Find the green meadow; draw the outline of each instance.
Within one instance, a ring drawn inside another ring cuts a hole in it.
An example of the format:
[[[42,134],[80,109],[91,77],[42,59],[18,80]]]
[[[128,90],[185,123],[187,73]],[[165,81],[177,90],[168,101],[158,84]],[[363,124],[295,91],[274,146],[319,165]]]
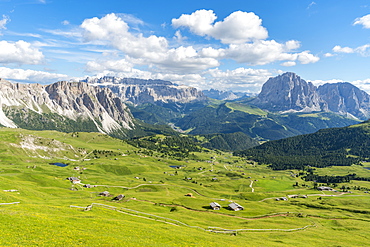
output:
[[[317,191],[312,182],[303,181],[295,170],[273,171],[265,165],[260,165],[225,152],[205,150],[196,153],[183,160],[164,158],[158,153],[134,147],[121,140],[98,133],[62,133],[54,131],[31,131],[20,129],[0,128],[0,246],[365,246],[369,243],[370,215],[370,195],[361,189],[348,192]],[[319,175],[344,175],[354,172],[370,178],[370,171],[360,166],[315,169]],[[343,185],[347,187],[360,186],[370,188],[370,181],[352,181]],[[244,206],[244,210],[234,211],[227,208],[232,201]],[[210,202],[218,202],[223,207],[219,210],[211,210]],[[67,177],[80,178],[80,183],[72,184]],[[50,163],[61,163],[69,165],[61,168]],[[112,199],[121,193],[125,196],[118,201]],[[110,196],[100,196],[103,191],[108,191]],[[289,200],[275,200],[284,197]]]

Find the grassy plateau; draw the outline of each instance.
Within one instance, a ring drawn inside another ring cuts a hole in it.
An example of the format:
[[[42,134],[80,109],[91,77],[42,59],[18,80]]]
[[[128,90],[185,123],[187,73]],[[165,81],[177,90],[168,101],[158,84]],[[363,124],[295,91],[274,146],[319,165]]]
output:
[[[296,170],[274,171],[267,167],[229,153],[204,149],[200,152],[195,152],[182,160],[167,158],[159,153],[132,146],[121,140],[97,133],[42,131],[33,131],[18,129],[0,128],[0,246],[366,246],[370,241],[370,196],[366,190],[320,191],[313,188],[314,182],[303,181]],[[364,177],[370,177],[370,171],[361,166],[316,168],[319,175],[343,175],[354,172]],[[351,181],[337,186],[370,188],[370,181]],[[232,201],[244,206],[244,210],[234,211],[227,208]],[[216,202],[223,207],[219,210],[211,210],[210,202]],[[68,180],[69,177],[77,177],[81,182],[75,184]],[[122,200],[113,200],[119,194],[125,195]],[[99,195],[105,191],[109,192],[109,196]],[[64,163],[64,168],[52,163]],[[288,200],[275,200],[284,197]]]

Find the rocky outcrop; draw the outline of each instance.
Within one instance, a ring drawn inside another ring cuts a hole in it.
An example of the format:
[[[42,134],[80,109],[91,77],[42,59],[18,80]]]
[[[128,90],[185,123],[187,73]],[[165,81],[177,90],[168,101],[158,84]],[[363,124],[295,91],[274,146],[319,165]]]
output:
[[[130,129],[134,127],[132,115],[127,107],[111,90],[104,88],[94,87],[82,82],[59,82],[46,86],[38,84],[25,84],[13,83],[0,79],[0,124],[7,127],[17,127],[17,124],[13,122],[11,118],[4,113],[3,108],[25,111],[31,111],[38,114],[53,113],[73,120],[84,119],[93,121],[99,131],[105,133],[110,133],[120,129]]]
[[[361,90],[355,86],[347,82],[342,83],[325,84],[318,87],[317,91],[320,96],[327,104],[330,111],[338,113],[342,115],[350,117],[354,117],[363,120],[367,120],[370,116],[370,96],[366,92]]]
[[[316,87],[311,82],[307,82],[295,74],[288,72],[273,78],[271,78],[263,85],[261,93],[257,97],[252,103],[261,108],[271,111],[298,111],[302,112],[321,111],[327,109],[326,103],[321,99],[316,90]]]
[[[146,103],[190,103],[202,101],[206,101],[207,97],[200,91],[192,87],[176,85],[168,81],[158,80],[149,80],[129,78],[105,77],[99,79],[95,78],[88,78],[83,81],[95,86],[110,88],[122,101],[138,105]]]

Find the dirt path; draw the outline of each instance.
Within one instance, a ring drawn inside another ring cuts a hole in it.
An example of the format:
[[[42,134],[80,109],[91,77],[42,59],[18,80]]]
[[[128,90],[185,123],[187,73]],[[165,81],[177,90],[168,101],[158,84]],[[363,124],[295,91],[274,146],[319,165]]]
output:
[[[255,181],[251,180],[251,182],[249,186],[251,189],[252,194],[254,192],[254,188],[251,186],[253,186],[253,182]]]
[[[297,231],[306,229],[310,227],[316,227],[316,224],[314,223],[311,225],[307,225],[303,227],[298,228],[286,229],[227,229],[219,227],[213,227],[209,226],[206,228],[198,226],[192,226],[180,221],[173,219],[155,215],[126,208],[122,207],[116,207],[108,205],[97,203],[92,203],[89,207],[91,211],[93,206],[99,206],[108,209],[113,210],[117,212],[129,215],[146,219],[158,221],[163,223],[170,224],[176,226],[184,226],[212,232],[217,233],[237,234],[238,232],[249,231]],[[286,214],[278,215],[277,213],[276,215],[264,216],[256,218],[247,218],[237,217],[244,219],[251,220],[269,217],[286,216]],[[80,207],[78,206],[71,206],[69,207]],[[211,213],[213,212],[208,212]]]
[[[138,188],[142,186],[171,186],[184,188],[192,191],[198,195],[209,198],[209,197],[206,196],[197,191],[197,190],[183,186],[178,185],[160,184],[139,184],[139,185],[132,187],[121,186],[105,185],[93,185],[91,186],[98,187],[100,186],[105,187],[112,187],[128,189],[134,189]]]
[[[147,200],[142,200],[135,198],[130,198],[130,200],[132,200],[150,203],[150,204],[157,205],[165,207],[180,207],[189,210],[193,211],[198,212],[210,213],[224,216],[229,217],[237,218],[247,220],[255,220],[259,219],[277,217],[284,216],[288,216],[291,214],[289,213],[280,213],[255,217],[248,218],[239,216],[226,214],[215,211],[210,211],[195,209],[181,205],[177,204],[171,204],[157,203]]]

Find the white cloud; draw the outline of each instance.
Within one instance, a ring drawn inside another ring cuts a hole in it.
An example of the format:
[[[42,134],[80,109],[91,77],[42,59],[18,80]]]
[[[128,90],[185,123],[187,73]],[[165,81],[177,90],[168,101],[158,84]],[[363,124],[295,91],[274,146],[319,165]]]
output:
[[[33,47],[30,43],[20,40],[21,41],[13,42],[15,43],[4,41],[0,41],[0,63],[3,64],[8,64],[12,63],[21,64],[39,64],[43,61],[44,57],[42,53],[37,48]]]
[[[355,52],[356,52],[365,57],[366,57],[370,56],[370,50],[369,52],[370,44],[368,44],[355,48]]]
[[[309,51],[305,51],[300,53],[289,53],[292,48],[296,49],[299,43],[296,41],[289,41],[284,44],[279,43],[273,40],[263,40],[252,43],[238,44],[234,44],[230,45],[228,49],[222,50],[225,58],[229,58],[241,63],[246,63],[252,65],[263,65],[277,61],[285,61],[283,60],[293,61],[297,60],[303,64],[314,63],[318,61],[319,57],[309,53]]]
[[[133,15],[129,14],[124,14],[124,13],[122,14],[117,14],[121,19],[127,23],[135,25],[144,25],[144,21],[142,21],[142,20],[138,18]]]
[[[187,73],[185,72],[189,71],[199,71],[218,66],[220,64],[218,60],[214,58],[210,57],[203,57],[191,46],[186,47],[180,46],[181,47],[171,49],[166,52],[163,56],[152,60],[156,65],[164,69],[170,68],[174,71]]]
[[[237,11],[232,13],[223,20],[215,23],[214,22],[217,18],[212,10],[198,10],[189,15],[185,14],[181,15],[178,19],[172,19],[172,24],[175,28],[184,27],[188,27],[190,31],[198,35],[212,37],[220,41],[225,44],[238,44],[255,40],[266,39],[268,36],[268,32],[262,25],[262,20],[252,12],[247,12]]]
[[[316,2],[313,1],[308,5],[307,10],[309,10],[312,6],[316,5]]]
[[[330,53],[326,53],[322,56],[327,57],[332,57],[336,55],[331,53]]]
[[[182,31],[178,30],[175,32],[174,39],[179,43],[184,43],[182,42],[188,38],[183,36],[182,36],[181,32]]]
[[[67,20],[65,20],[61,22],[63,26],[64,25],[69,25],[71,23]]]
[[[356,18],[353,24],[354,25],[363,25],[363,27],[369,29],[370,27],[370,14],[364,16],[363,17],[357,18]]]
[[[280,65],[288,67],[295,66],[296,64],[296,62],[292,61],[289,61],[285,62],[280,64]]]
[[[353,53],[357,53],[361,55],[362,56],[366,57],[370,56],[370,44],[368,44],[354,48],[346,47],[342,47],[338,45],[333,48],[333,51],[337,53],[348,53],[346,54]]]
[[[359,80],[353,81],[350,83],[356,86],[362,90],[367,91],[365,92],[370,93],[370,79],[366,79],[362,80]]]
[[[10,20],[8,16],[4,15],[2,17],[4,18],[0,20],[0,30],[2,29],[6,29],[6,25]],[[1,36],[1,31],[0,34]]]
[[[215,72],[211,70],[220,66],[224,59],[230,59],[240,63],[252,65],[263,65],[282,60],[284,66],[291,66],[297,63],[305,64],[317,62],[320,58],[307,51],[300,52],[296,51],[301,45],[299,41],[291,40],[284,43],[279,43],[274,40],[264,40],[267,36],[267,31],[262,25],[261,19],[253,13],[237,11],[231,14],[222,21],[214,22],[217,18],[212,10],[200,10],[188,15],[183,15],[179,18],[171,20],[174,27],[188,27],[190,31],[204,37],[213,37],[228,45],[217,44],[209,45],[186,46],[181,44],[184,38],[180,30],[176,30],[174,40],[178,41],[170,46],[169,41],[164,37],[152,35],[146,36],[137,30],[133,30],[121,15],[112,13],[100,18],[85,19],[80,26],[82,35],[83,41],[93,47],[105,47],[95,50],[105,50],[107,45],[117,50],[114,61],[112,57],[106,56],[102,59],[95,59],[86,64],[86,71],[109,75],[123,75],[127,77],[132,74],[162,79],[170,78],[176,83],[181,82],[187,78],[185,84],[189,84],[194,80],[194,84],[207,85]],[[239,88],[246,89],[242,84],[234,83]],[[232,72],[241,73],[240,69]],[[256,84],[255,89],[261,85]],[[231,78],[237,78],[236,74]],[[217,77],[219,82],[221,77]]]
[[[92,73],[90,72],[94,73],[102,71],[122,72],[131,72],[133,69],[133,64],[124,59],[120,59],[122,60],[113,60],[95,61],[91,61],[87,62],[86,67],[86,71]]]
[[[349,47],[342,47],[338,45],[336,46],[332,49],[334,51],[332,52],[341,53],[354,53],[354,49],[353,49]]]
[[[191,14],[192,15],[185,14],[181,15],[180,18],[176,19],[172,19],[172,26],[176,28],[183,26],[183,27],[187,27],[191,30],[190,31],[198,35],[203,36],[209,35],[210,31],[213,27],[212,24],[217,18],[213,11],[211,10],[206,10],[202,9],[204,10],[198,10]]]
[[[83,22],[81,26],[84,31],[83,36],[87,42],[101,41],[105,41],[115,48],[123,52],[139,65],[152,65],[156,66],[160,69],[185,70],[201,70],[220,65],[219,62],[213,58],[201,57],[198,53],[192,46],[186,47],[181,46],[177,48],[169,49],[167,40],[163,37],[158,37],[154,35],[145,38],[142,34],[135,35],[129,31],[129,26],[119,17],[114,14],[110,14],[100,19],[96,18],[88,19]]]
[[[63,74],[51,73],[43,71],[28,70],[20,69],[12,69],[4,67],[0,67],[0,72],[1,78],[4,78],[10,80],[23,80],[41,83],[47,83],[54,82],[60,80],[65,80],[69,77],[68,76]]]
[[[165,52],[168,46],[167,40],[163,37],[159,37],[152,35],[148,37],[145,37],[141,34],[135,35],[130,33],[128,24],[119,17],[113,13],[107,15],[100,19],[95,17],[91,19],[84,20],[80,27],[83,29],[83,37],[87,42],[102,41],[106,41],[114,47],[124,52],[128,55],[135,57],[151,57],[161,52]]]
[[[320,60],[320,58],[309,53],[309,51],[304,51],[302,52],[297,54],[298,56],[297,60],[300,61],[301,64],[304,64],[315,63]]]
[[[205,75],[207,77],[208,85],[204,88],[215,88],[221,90],[226,90],[231,89],[237,91],[251,92],[256,93],[260,90],[262,86],[272,74],[269,70],[261,69],[241,68],[243,67],[233,70],[229,70],[223,71],[218,68],[208,70]]]

